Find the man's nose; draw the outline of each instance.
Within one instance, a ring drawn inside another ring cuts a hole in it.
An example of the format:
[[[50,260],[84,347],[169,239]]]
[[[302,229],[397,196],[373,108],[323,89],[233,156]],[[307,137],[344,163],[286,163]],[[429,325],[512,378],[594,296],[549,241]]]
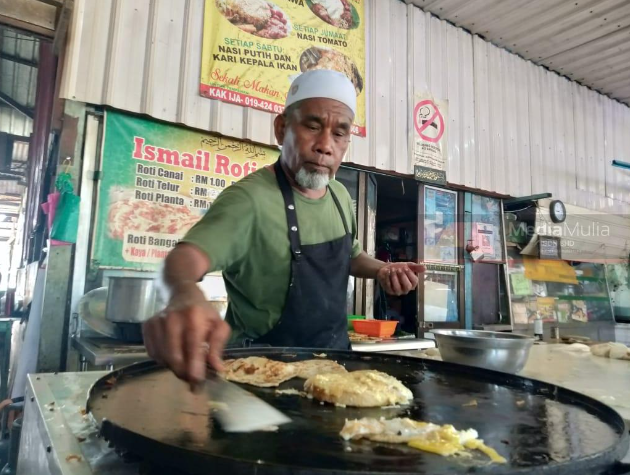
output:
[[[314,148],[316,152],[322,155],[326,155],[330,156],[333,152],[333,140],[332,133],[324,129],[318,136],[317,140],[315,144]]]

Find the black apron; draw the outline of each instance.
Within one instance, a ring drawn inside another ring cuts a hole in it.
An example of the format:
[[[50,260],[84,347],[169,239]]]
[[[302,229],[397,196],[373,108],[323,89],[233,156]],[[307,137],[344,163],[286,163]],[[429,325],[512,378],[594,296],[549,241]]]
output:
[[[350,264],[353,239],[339,202],[331,188],[326,189],[330,193],[342,220],[345,233],[343,237],[319,244],[309,245],[301,244],[292,188],[278,160],[274,166],[275,174],[283,197],[288,225],[288,234],[291,251],[291,270],[290,283],[281,317],[276,325],[266,334],[253,342],[259,344],[268,344],[272,346],[341,349],[351,349],[347,331],[347,287],[350,271]]]

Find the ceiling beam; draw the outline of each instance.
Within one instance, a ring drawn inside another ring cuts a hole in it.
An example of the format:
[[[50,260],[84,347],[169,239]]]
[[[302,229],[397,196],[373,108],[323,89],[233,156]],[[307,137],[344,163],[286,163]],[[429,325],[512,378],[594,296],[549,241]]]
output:
[[[0,59],[1,59],[36,68],[38,67],[38,63],[34,61],[23,58],[8,54],[4,52],[0,52]]]
[[[61,0],[61,6],[55,28],[55,33],[53,41],[53,51],[56,56],[59,56],[65,47],[72,14],[74,7],[74,0]]]
[[[50,38],[54,37],[55,22],[57,10],[55,7],[35,0],[0,0],[0,22],[23,31]]]
[[[40,2],[57,7],[61,7],[63,4],[63,0],[39,0]]]
[[[34,118],[34,113],[33,109],[27,107],[19,103],[12,98],[6,94],[0,91],[0,100],[19,112],[23,114],[32,119]]]
[[[22,173],[10,172],[6,172],[0,171],[0,180],[11,181],[21,181],[25,179],[26,175]]]
[[[6,133],[6,135],[7,139],[12,141],[15,142],[21,142],[30,143],[31,137],[29,136],[25,136],[12,134]],[[2,107],[1,103],[0,107]]]

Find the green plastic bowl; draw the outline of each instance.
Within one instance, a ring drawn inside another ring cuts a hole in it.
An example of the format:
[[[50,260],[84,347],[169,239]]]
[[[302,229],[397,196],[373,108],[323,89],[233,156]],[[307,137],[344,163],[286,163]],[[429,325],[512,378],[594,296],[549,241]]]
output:
[[[348,329],[349,331],[353,331],[354,329],[353,330],[352,320],[365,320],[366,318],[365,316],[357,315],[349,315],[347,316],[348,324]]]

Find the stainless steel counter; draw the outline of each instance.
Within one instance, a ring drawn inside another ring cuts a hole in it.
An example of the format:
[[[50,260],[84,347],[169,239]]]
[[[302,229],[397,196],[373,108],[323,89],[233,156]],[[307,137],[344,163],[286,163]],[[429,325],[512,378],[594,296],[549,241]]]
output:
[[[84,413],[88,391],[92,384],[107,372],[81,372],[71,373],[29,375],[26,393],[24,416],[17,471],[19,475],[135,475],[139,473],[138,464],[125,463],[103,439],[98,438],[98,429]]]
[[[88,368],[88,364],[94,367],[104,367],[110,370],[114,368],[131,364],[149,359],[144,345],[140,344],[132,344],[104,337],[74,337],[72,340],[72,346],[80,355],[81,366],[80,370],[85,372]]]

